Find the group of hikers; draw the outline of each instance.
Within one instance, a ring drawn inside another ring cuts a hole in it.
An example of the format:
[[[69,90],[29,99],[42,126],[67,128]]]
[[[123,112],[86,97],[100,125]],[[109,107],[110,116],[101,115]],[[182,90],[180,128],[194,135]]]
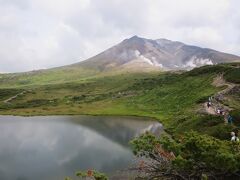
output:
[[[224,116],[224,118],[226,121],[227,122],[230,124],[234,123],[233,122],[233,118],[227,110],[219,106],[215,107],[214,109],[216,113],[216,114]],[[207,104],[207,106],[208,108],[213,107],[213,102],[211,102],[215,99],[212,97],[213,96],[209,97]]]
[[[213,98],[212,96],[208,98],[207,106],[208,108],[213,107],[214,109],[216,113],[216,114],[224,116],[225,121],[229,124],[232,124],[233,122],[233,118],[227,110],[219,106],[218,106],[214,108],[213,105],[214,96]],[[231,141],[239,141],[238,134],[237,132],[233,132],[229,133],[231,134]]]

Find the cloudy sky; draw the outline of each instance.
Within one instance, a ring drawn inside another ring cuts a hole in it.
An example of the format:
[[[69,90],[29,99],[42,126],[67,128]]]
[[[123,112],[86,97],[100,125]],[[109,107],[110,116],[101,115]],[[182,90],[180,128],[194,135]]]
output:
[[[153,39],[164,38],[181,41],[190,44],[207,47],[226,52],[240,55],[240,0],[124,0],[0,0],[0,72],[15,72],[59,66],[78,62],[94,55],[134,35]]]

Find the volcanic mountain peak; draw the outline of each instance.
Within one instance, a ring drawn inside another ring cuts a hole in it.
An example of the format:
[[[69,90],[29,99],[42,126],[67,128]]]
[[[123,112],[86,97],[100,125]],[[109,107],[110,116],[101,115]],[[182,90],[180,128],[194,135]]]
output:
[[[206,65],[211,65],[220,63],[229,62],[239,61],[240,59],[238,56],[220,52],[210,49],[205,48],[201,48],[196,46],[187,45],[181,42],[168,40],[169,39],[160,39],[154,40],[142,38],[137,36],[132,37],[124,40],[120,43],[107,50],[100,54],[77,64],[84,67],[93,68],[103,71],[126,69],[131,70],[138,70],[142,71],[147,70],[163,70],[186,69],[191,69],[195,67]]]

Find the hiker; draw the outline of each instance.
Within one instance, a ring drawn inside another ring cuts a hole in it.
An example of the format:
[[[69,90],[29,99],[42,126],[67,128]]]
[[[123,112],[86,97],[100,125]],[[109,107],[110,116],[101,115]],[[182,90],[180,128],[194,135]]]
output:
[[[208,100],[210,103],[213,99],[213,97],[211,95]]]
[[[226,112],[225,113],[224,118],[224,122],[228,122],[228,114],[230,113]]]
[[[208,100],[210,103],[211,99],[211,95]]]
[[[224,117],[226,113],[223,109],[222,114]]]
[[[211,102],[207,102],[207,107],[209,108],[211,106]]]
[[[233,122],[233,118],[229,113],[227,117],[228,123],[228,124],[232,124]]]
[[[223,109],[220,109],[220,115],[224,115],[224,113]]]
[[[239,142],[239,138],[237,136],[235,132],[231,132],[231,141],[234,141]]]

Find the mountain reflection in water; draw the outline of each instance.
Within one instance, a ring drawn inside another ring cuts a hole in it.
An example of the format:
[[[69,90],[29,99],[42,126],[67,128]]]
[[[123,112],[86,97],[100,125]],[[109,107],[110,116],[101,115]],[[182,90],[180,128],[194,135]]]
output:
[[[41,180],[55,180],[64,179],[65,176],[73,176],[77,170],[85,170],[91,168],[108,173],[111,173],[117,170],[126,168],[131,162],[133,155],[129,147],[129,141],[143,130],[150,126],[154,122],[144,120],[139,118],[127,117],[109,117],[87,116],[53,116],[31,117],[0,116],[0,179],[9,180]]]

